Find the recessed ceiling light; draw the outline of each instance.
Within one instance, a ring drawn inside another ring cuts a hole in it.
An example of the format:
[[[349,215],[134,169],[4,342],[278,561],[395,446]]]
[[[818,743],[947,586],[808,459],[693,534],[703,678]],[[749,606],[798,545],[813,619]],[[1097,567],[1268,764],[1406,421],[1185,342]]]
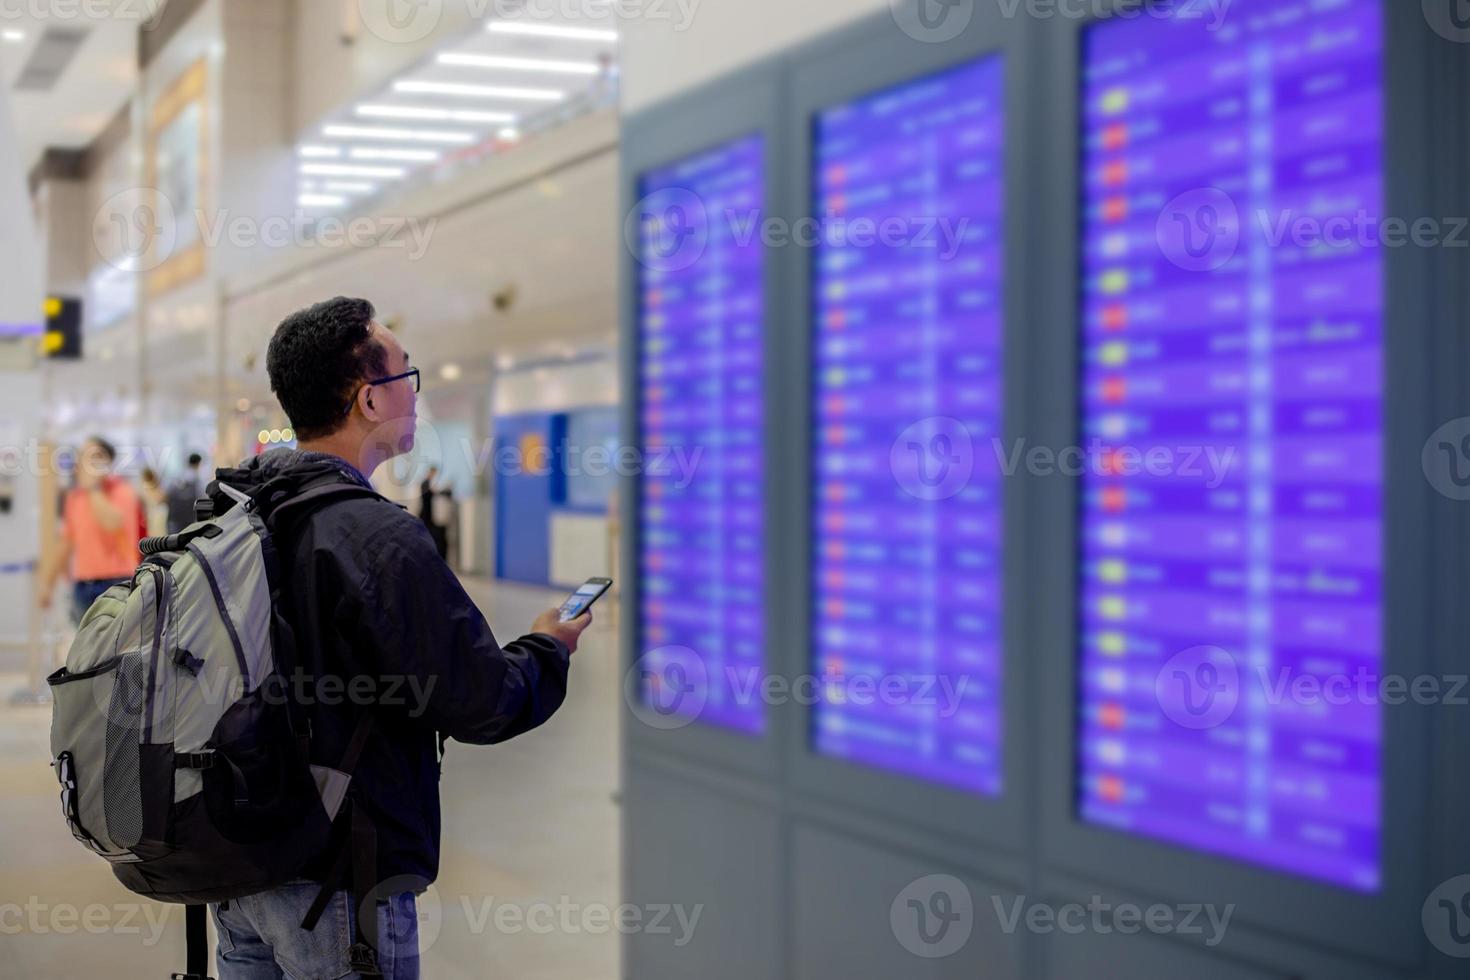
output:
[[[465,132],[337,125],[328,125],[323,127],[323,135],[333,138],[359,139],[378,139],[390,141],[456,144],[468,144],[474,142],[474,134]]]
[[[394,83],[394,90],[403,93],[435,94],[466,97],[482,97],[554,102],[565,99],[564,93],[558,90],[495,86],[409,80],[402,80]]]
[[[456,381],[460,379],[462,375],[462,370],[458,364],[454,363],[445,363],[440,370],[440,377],[446,381]]]
[[[308,193],[304,193],[298,196],[298,205],[305,207],[335,207],[345,204],[347,199],[343,196],[339,195]]]
[[[456,110],[425,107],[414,107],[371,104],[364,104],[356,107],[356,115],[367,117],[482,123],[506,123],[515,121],[516,117],[513,113],[470,110]]]
[[[343,193],[368,193],[374,191],[377,185],[366,181],[325,181],[322,186],[325,191]]]
[[[437,63],[454,66],[584,75],[594,75],[600,72],[598,63],[457,53],[443,53],[438,56]]]
[[[503,140],[510,141],[518,141],[521,135],[519,130],[514,127],[505,127],[498,131],[498,137]]]
[[[318,145],[301,145],[298,151],[300,156],[307,158],[338,158],[341,154],[341,147]]]
[[[0,32],[0,39],[8,43],[18,44],[25,41],[26,35],[24,31],[13,29],[7,29]]]
[[[570,27],[511,21],[495,21],[489,24],[488,29],[492,33],[604,42],[616,42],[619,36],[616,31],[612,31]]]
[[[441,155],[438,151],[423,149],[352,148],[349,155],[352,159],[365,160],[391,160],[415,162],[432,162],[440,159]]]
[[[390,178],[402,178],[406,173],[406,169],[399,167],[386,167],[359,165],[331,164],[306,164],[301,167],[301,173],[306,175],[323,176]]]

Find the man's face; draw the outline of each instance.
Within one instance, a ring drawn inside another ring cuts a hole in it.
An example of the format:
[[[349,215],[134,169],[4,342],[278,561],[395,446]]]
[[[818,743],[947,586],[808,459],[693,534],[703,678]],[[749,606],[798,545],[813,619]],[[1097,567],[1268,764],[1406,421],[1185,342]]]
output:
[[[417,394],[413,378],[404,378],[375,386],[370,391],[372,420],[376,427],[373,437],[387,444],[392,456],[410,453],[414,447],[416,423]],[[385,376],[399,375],[412,369],[409,356],[393,333],[375,322],[372,326],[372,337],[384,350]]]

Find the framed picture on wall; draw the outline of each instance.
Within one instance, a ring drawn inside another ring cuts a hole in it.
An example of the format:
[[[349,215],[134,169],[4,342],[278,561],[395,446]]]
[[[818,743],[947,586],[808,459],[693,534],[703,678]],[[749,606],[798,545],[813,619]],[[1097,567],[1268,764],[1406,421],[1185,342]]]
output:
[[[205,269],[205,255],[198,215],[204,210],[210,162],[208,143],[207,63],[202,59],[194,64],[157,99],[149,115],[146,170],[146,184],[155,189],[171,206],[171,213],[160,219],[174,222],[174,228],[162,229],[164,240],[172,242],[172,253],[148,277],[149,294],[157,297],[201,276]]]

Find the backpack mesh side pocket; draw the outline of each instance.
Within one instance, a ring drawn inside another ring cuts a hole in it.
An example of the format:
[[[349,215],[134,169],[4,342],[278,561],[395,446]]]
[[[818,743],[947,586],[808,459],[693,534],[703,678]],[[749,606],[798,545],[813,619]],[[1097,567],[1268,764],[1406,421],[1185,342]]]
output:
[[[131,654],[123,658],[118,670],[109,705],[107,719],[103,789],[104,813],[109,836],[119,847],[132,848],[142,839],[143,818],[141,793],[142,789],[140,754],[148,678],[146,657]]]

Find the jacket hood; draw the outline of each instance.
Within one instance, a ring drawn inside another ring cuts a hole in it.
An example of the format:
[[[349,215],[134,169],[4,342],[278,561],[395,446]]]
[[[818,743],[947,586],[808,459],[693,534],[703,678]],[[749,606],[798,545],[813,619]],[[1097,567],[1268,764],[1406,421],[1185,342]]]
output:
[[[218,484],[222,482],[235,489],[248,493],[274,480],[280,480],[287,485],[301,486],[334,475],[370,488],[370,482],[344,459],[324,453],[282,448],[247,459],[237,467],[217,469],[215,481],[209,484],[206,493],[214,501],[216,514],[223,514],[233,506],[234,500],[219,489]]]

